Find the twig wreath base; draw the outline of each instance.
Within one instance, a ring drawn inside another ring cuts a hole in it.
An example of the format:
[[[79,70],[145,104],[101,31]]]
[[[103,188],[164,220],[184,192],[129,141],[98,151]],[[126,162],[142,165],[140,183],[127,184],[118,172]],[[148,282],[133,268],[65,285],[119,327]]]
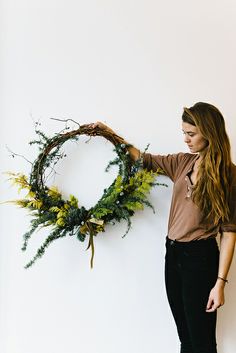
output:
[[[156,185],[166,185],[155,182],[155,178],[161,173],[161,169],[156,172],[143,170],[141,158],[134,162],[131,159],[128,149],[131,145],[120,143],[121,138],[115,134],[98,127],[94,129],[90,124],[79,125],[79,129],[65,132],[66,128],[52,137],[48,137],[36,126],[35,131],[39,139],[29,142],[30,145],[37,144],[39,149],[39,155],[32,164],[31,172],[29,176],[19,173],[8,173],[11,181],[19,187],[19,192],[23,189],[27,191],[26,196],[22,199],[11,201],[17,205],[30,211],[32,217],[30,229],[24,234],[23,251],[27,249],[28,242],[34,232],[42,227],[51,227],[51,232],[30,262],[26,264],[25,268],[32,266],[38,258],[42,257],[47,247],[54,241],[67,235],[72,236],[76,236],[82,243],[88,235],[88,245],[86,250],[91,248],[91,255],[90,266],[93,267],[94,251],[94,236],[103,231],[104,233],[106,224],[115,224],[116,221],[126,220],[128,225],[126,232],[123,237],[127,234],[131,226],[131,216],[138,210],[144,209],[144,205],[152,208],[154,213],[156,211],[148,200],[147,195],[152,187]],[[78,140],[80,135],[95,136],[102,136],[113,144],[117,156],[114,160],[109,162],[106,171],[113,165],[118,165],[119,169],[118,175],[110,186],[104,190],[103,194],[96,205],[87,210],[86,208],[78,205],[78,200],[74,195],[70,195],[69,199],[64,200],[61,194],[56,186],[48,187],[46,183],[48,176],[48,170],[55,171],[54,167],[59,160],[66,156],[61,150],[64,143],[69,140]]]

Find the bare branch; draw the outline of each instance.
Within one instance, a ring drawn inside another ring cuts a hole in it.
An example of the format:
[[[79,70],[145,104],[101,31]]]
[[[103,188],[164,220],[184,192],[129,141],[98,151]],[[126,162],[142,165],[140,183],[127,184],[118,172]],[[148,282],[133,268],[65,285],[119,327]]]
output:
[[[86,140],[85,143],[89,143],[91,139],[91,136],[88,137],[90,138]]]
[[[66,122],[71,121],[78,125],[80,128],[81,125],[77,122],[72,119],[62,119],[54,118],[50,118],[51,120],[62,121],[60,122],[64,122],[68,123]]]
[[[23,158],[23,159],[32,165],[33,165],[33,163],[27,159],[24,155],[18,154],[14,152],[11,150],[10,149],[6,144],[6,148],[13,158],[16,156],[19,157]]]

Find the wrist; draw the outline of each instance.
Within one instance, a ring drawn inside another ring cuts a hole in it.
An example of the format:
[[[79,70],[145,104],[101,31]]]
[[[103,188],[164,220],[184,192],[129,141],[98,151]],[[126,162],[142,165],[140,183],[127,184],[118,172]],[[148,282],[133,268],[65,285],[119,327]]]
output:
[[[228,280],[226,278],[219,276],[218,275],[216,283],[220,286],[223,287],[227,284],[225,283],[228,283]]]

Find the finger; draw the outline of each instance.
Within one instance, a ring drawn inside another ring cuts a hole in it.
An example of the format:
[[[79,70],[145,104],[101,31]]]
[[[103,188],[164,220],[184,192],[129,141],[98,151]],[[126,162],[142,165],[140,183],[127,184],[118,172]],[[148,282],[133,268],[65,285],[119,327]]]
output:
[[[91,123],[87,125],[92,128],[96,128],[98,125],[98,123]]]
[[[212,299],[210,306],[206,308],[206,312],[213,312],[217,309],[218,305],[215,305],[217,304],[213,302],[213,301]]]
[[[209,313],[214,312],[217,308],[214,307],[214,305],[211,309],[207,309],[206,312]]]
[[[205,311],[208,312],[214,312],[215,311],[221,307],[221,305],[217,305],[219,306],[215,305],[210,309]]]
[[[97,127],[101,128],[103,125],[100,121],[98,121],[96,122],[91,124],[91,127],[96,128]]]
[[[207,310],[211,308],[213,304],[213,299],[209,298],[207,304],[206,308]]]
[[[206,312],[212,312],[216,310],[222,306],[222,304],[214,303],[211,308],[207,309]]]

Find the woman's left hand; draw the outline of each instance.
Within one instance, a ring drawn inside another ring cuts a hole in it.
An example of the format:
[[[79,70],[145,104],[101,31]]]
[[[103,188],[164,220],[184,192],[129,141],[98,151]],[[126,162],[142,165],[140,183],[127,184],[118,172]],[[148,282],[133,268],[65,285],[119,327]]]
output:
[[[209,298],[207,303],[206,312],[213,312],[220,307],[225,304],[224,293],[224,288],[221,284],[217,283],[216,284],[212,289],[209,295]]]

